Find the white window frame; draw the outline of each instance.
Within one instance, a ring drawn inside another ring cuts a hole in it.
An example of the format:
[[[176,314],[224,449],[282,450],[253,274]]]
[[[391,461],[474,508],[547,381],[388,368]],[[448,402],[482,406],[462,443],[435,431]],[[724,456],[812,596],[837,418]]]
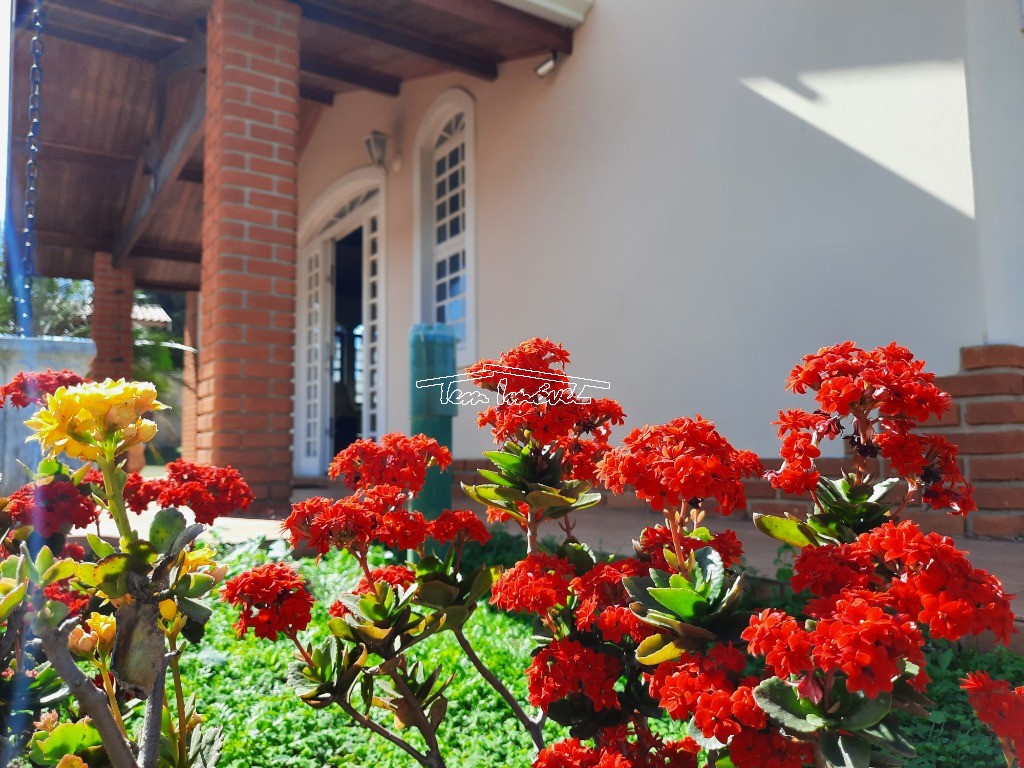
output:
[[[468,92],[460,88],[453,88],[441,94],[434,102],[421,121],[414,144],[413,193],[413,313],[418,322],[435,323],[434,308],[434,157],[437,141],[445,125],[458,113],[463,113],[465,122],[463,137],[465,144],[465,225],[464,232],[466,299],[465,339],[458,345],[456,359],[458,367],[467,366],[477,359],[476,264],[476,192],[475,101]]]
[[[333,456],[332,448],[322,450],[316,467],[312,466],[303,452],[305,429],[306,394],[305,347],[306,342],[304,321],[299,312],[300,304],[305,300],[307,287],[304,281],[305,258],[317,248],[331,266],[327,273],[333,286],[334,262],[334,243],[360,228],[364,228],[363,275],[363,314],[364,328],[367,333],[369,268],[368,263],[369,221],[377,218],[378,297],[377,428],[374,433],[377,437],[387,431],[387,383],[388,333],[387,308],[386,177],[383,170],[375,167],[366,167],[348,174],[325,191],[303,216],[298,227],[298,254],[296,331],[294,427],[293,434],[293,471],[299,476],[318,476],[325,472]],[[333,350],[333,320],[330,334],[322,333],[322,386],[330,386],[330,356]],[[328,446],[332,413],[330,398],[322,398],[321,417],[323,446]],[[378,190],[375,196],[352,210],[331,227],[330,222],[353,199],[374,189]],[[324,317],[333,319],[335,309],[333,303],[334,289],[325,292],[330,298],[329,306],[323,307]],[[364,435],[368,434],[368,410],[364,408],[361,429]],[[321,328],[329,327],[325,319]],[[364,393],[369,394],[364,384]]]

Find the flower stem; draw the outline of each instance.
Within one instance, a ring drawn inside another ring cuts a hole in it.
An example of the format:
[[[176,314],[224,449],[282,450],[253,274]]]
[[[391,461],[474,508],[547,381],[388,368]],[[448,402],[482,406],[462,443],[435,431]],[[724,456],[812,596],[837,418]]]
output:
[[[115,457],[112,453],[112,449],[108,449],[106,457],[97,460],[103,476],[108,511],[114,519],[120,538],[130,540],[134,537],[128,517],[124,501],[124,472],[116,466]]]
[[[170,635],[169,640],[170,650],[172,654],[169,663],[172,674],[177,708],[178,726],[178,753],[179,765],[188,766],[188,758],[186,734],[187,724],[185,717],[185,701],[181,679],[179,661],[177,652],[176,636]]]
[[[103,686],[109,702],[109,706],[114,720],[122,734],[127,737],[126,729],[116,700],[116,696],[108,668],[105,664],[100,664],[100,668]]]
[[[293,632],[288,635],[299,651],[302,657],[310,668],[315,670],[316,666],[308,652],[302,645],[298,639],[296,633]]]

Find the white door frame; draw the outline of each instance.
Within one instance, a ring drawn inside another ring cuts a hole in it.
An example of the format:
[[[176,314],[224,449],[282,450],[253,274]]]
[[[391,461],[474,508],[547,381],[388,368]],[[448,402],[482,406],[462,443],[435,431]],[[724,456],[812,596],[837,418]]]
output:
[[[382,169],[367,167],[348,174],[330,187],[301,219],[298,230],[299,242],[297,270],[294,429],[293,433],[294,473],[299,476],[323,476],[333,456],[331,359],[333,351],[335,306],[333,285],[335,242],[363,227],[363,312],[364,334],[369,334],[369,312],[370,258],[377,258],[377,339],[375,368],[376,430],[369,429],[370,377],[369,348],[364,337],[364,396],[362,434],[377,436],[385,431],[386,409],[387,314],[385,220],[385,176]],[[318,294],[321,323],[317,333],[310,335],[308,307],[310,293]],[[309,343],[315,343],[318,336],[320,353],[312,357],[319,360],[319,387],[310,388]],[[320,253],[320,281],[309,281],[310,257]],[[319,450],[309,451],[311,421],[315,432],[319,433]],[[351,202],[375,189],[378,194],[348,210]],[[311,396],[319,396],[314,405],[315,414],[308,414]],[[371,237],[376,239],[376,254],[370,254]],[[370,223],[376,218],[376,231],[371,234]]]

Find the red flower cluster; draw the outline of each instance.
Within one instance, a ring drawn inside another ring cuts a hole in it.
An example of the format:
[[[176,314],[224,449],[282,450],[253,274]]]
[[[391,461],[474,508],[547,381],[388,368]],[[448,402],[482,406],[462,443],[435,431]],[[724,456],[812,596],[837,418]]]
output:
[[[639,619],[629,607],[631,601],[622,583],[622,578],[647,574],[650,566],[634,559],[625,559],[609,563],[599,563],[587,573],[572,580],[569,587],[576,598],[574,606],[575,626],[580,632],[597,631],[608,641],[618,643],[626,636],[638,643],[654,632],[652,627]]]
[[[582,697],[589,701],[595,711],[619,708],[619,699],[614,687],[623,671],[622,663],[612,656],[587,647],[575,640],[567,639],[556,639],[546,646],[534,657],[526,672],[530,703],[546,710],[557,701],[570,698],[577,699]]]
[[[973,672],[962,680],[962,689],[968,694],[968,699],[978,718],[990,728],[1004,746],[1004,750],[1012,752],[1019,762],[1024,755],[1024,685],[1013,689],[1007,681],[993,680],[986,672]]]
[[[690,552],[709,546],[716,550],[727,568],[738,562],[743,557],[743,546],[733,530],[727,530],[713,534],[711,540],[707,541],[689,536],[680,536],[680,548],[684,556]],[[661,570],[671,570],[665,557],[665,548],[673,549],[672,533],[667,527],[658,525],[643,529],[639,541],[639,553],[649,560],[651,567]]]
[[[487,528],[474,512],[467,510],[444,510],[437,518],[429,523],[429,536],[444,545],[455,541],[460,547],[469,541],[474,541],[480,544],[485,544],[490,538],[490,534]]]
[[[437,465],[442,471],[451,464],[451,452],[435,440],[422,434],[409,436],[399,433],[390,433],[382,436],[379,443],[369,438],[358,440],[337,454],[332,461],[327,474],[333,479],[339,479],[352,490],[365,490],[375,485],[393,485],[414,495],[421,490],[425,481],[428,467]]]
[[[48,394],[53,394],[58,388],[80,385],[88,380],[68,370],[55,371],[48,368],[45,372],[37,373],[30,373],[20,372],[8,383],[0,387],[0,409],[9,399],[12,406],[19,408],[23,408],[42,403]]]
[[[506,611],[531,613],[544,616],[557,606],[567,604],[571,581],[575,576],[572,565],[566,560],[535,551],[503,573],[492,587],[491,603]]]
[[[570,359],[569,353],[562,346],[547,339],[533,338],[501,354],[497,360],[482,359],[467,369],[467,374],[477,386],[499,393],[499,402],[478,414],[479,427],[490,427],[495,440],[500,445],[509,440],[524,444],[529,441],[563,451],[563,476],[594,482],[597,462],[608,448],[611,426],[623,424],[625,417],[620,405],[612,399],[581,397],[575,392],[576,386],[564,370]]]
[[[298,547],[304,543],[322,556],[332,548],[347,550],[363,559],[370,544],[376,540],[385,546],[420,550],[428,534],[428,524],[422,514],[404,509],[409,495],[396,486],[382,485],[368,488],[357,494],[338,500],[319,497],[313,497],[294,504],[291,513],[281,526],[289,535],[293,546]]]
[[[723,743],[747,728],[761,730],[767,727],[767,717],[754,700],[752,691],[757,680],[738,680],[747,658],[732,645],[715,645],[706,655],[685,656],[673,662],[661,664],[650,677],[650,691],[673,720],[687,720],[693,716],[695,726],[708,738],[716,738]]]
[[[807,356],[790,374],[786,387],[799,394],[813,389],[819,409],[812,413],[800,410],[780,411],[778,422],[783,469],[765,474],[772,484],[786,492],[796,494],[814,490],[820,477],[813,464],[820,455],[819,443],[823,439],[833,439],[843,433],[842,419],[853,416],[853,432],[848,438],[855,453],[862,457],[879,455],[889,461],[896,472],[921,491],[922,501],[936,509],[948,508],[962,515],[974,510],[973,490],[963,477],[957,461],[957,448],[940,436],[913,433],[916,426],[933,415],[940,416],[951,404],[950,396],[934,385],[934,374],[924,370],[925,361],[915,359],[907,349],[894,343],[866,352],[848,341]]]
[[[694,419],[679,418],[662,425],[646,425],[629,433],[621,446],[607,453],[598,468],[599,477],[612,492],[619,493],[631,485],[638,498],[650,504],[655,511],[680,509],[684,503],[696,506],[705,499],[715,498],[723,514],[728,515],[736,508],[745,508],[746,498],[741,479],[759,474],[762,468],[757,456],[749,451],[737,450],[716,431],[714,424],[698,415]]]
[[[394,590],[405,590],[416,583],[416,576],[414,571],[406,565],[389,565],[372,570],[369,574],[374,583],[381,582],[389,584]],[[373,593],[373,586],[368,578],[364,576],[353,590],[354,594],[364,595]]]
[[[80,488],[68,480],[54,479],[52,481],[31,483],[22,487],[9,497],[5,512],[19,525],[31,525],[44,539],[56,533],[67,533],[72,528],[84,528],[96,521],[99,512],[93,500]]]
[[[729,744],[729,756],[735,768],[800,768],[813,762],[813,753],[811,745],[807,743],[788,739],[776,730],[761,731],[749,729],[744,729],[733,737]]]
[[[573,738],[563,740],[541,750],[533,764],[533,768],[696,768],[699,748],[692,740],[674,741],[664,741],[649,731],[644,734],[638,733],[636,741],[602,735],[600,746],[590,747]],[[623,729],[608,729],[617,731]]]
[[[80,614],[90,603],[90,595],[73,587],[70,578],[46,586],[43,591],[46,598],[62,603],[68,607],[70,616]]]
[[[311,610],[314,600],[301,576],[289,566],[279,563],[268,563],[256,567],[233,578],[226,583],[222,592],[222,598],[241,609],[240,617],[235,626],[238,636],[242,637],[251,627],[258,638],[276,640],[279,632],[293,639],[297,632],[306,628],[311,620]]]
[[[146,479],[137,473],[131,473],[127,476],[124,493],[126,507],[137,513],[142,513],[154,502],[164,507],[188,507],[194,512],[196,522],[212,526],[217,517],[248,508],[254,498],[252,491],[237,469],[230,466],[224,468],[208,465],[202,465],[179,459],[166,466],[167,476],[162,478]],[[102,475],[98,470],[92,469],[85,475],[85,482],[92,483],[101,491],[104,487]]]

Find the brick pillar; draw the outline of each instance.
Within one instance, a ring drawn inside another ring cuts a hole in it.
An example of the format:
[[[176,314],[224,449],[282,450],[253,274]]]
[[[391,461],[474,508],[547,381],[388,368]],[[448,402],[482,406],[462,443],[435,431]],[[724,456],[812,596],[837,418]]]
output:
[[[1009,537],[1024,535],[1024,347],[1011,345],[988,345],[961,349],[961,373],[939,378],[936,383],[954,397],[954,405],[942,420],[929,423],[928,430],[945,436],[959,446],[965,476],[973,483],[978,510],[966,518],[966,533],[976,536]]]
[[[195,461],[197,457],[197,443],[196,439],[197,423],[198,352],[185,351],[183,355],[183,383],[181,401],[181,455],[185,460]],[[184,346],[198,350],[198,293],[190,290],[186,295],[183,337]]]
[[[202,350],[198,371],[197,456],[200,462],[237,467],[255,491],[258,512],[287,513],[292,473],[293,388],[299,37],[299,8],[283,0],[215,0],[208,19],[207,48],[207,103],[204,154],[204,204],[200,331]]]
[[[128,267],[114,269],[110,253],[95,253],[93,268],[93,312],[91,322],[91,334],[96,347],[96,354],[90,366],[89,376],[96,380],[126,378],[131,378],[133,357],[133,343],[131,313],[134,302],[134,276]]]

